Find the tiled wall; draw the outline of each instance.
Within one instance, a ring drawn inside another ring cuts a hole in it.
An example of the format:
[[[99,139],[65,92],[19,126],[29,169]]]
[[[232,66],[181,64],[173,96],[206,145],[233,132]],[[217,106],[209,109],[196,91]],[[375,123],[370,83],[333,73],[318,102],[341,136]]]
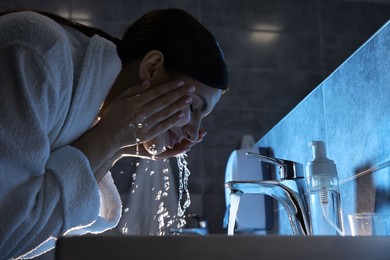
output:
[[[344,219],[345,234],[350,234],[347,216],[352,213],[365,212],[372,212],[379,213],[384,223],[383,234],[390,235],[390,225],[388,221],[390,214],[390,142],[388,136],[390,129],[390,115],[389,111],[390,89],[390,19],[386,26],[381,30],[332,74],[276,126],[257,143],[262,147],[269,147],[275,157],[296,161],[305,164],[311,159],[311,150],[306,143],[312,140],[321,140],[326,142],[328,157],[334,160],[337,166],[340,181],[341,201]],[[276,225],[280,234],[291,234],[291,230],[284,210],[279,206],[276,211]]]
[[[148,10],[158,8],[177,7],[189,11],[209,28],[216,36],[225,52],[230,74],[230,92],[225,95],[214,111],[203,124],[209,132],[203,143],[189,153],[190,168],[192,173],[190,183],[195,200],[193,209],[209,218],[212,233],[224,232],[221,227],[221,222],[224,211],[224,174],[226,162],[231,151],[238,148],[242,135],[251,134],[257,140],[265,134],[321,82],[347,57],[386,21],[390,15],[390,0],[384,0],[240,0],[110,0],[1,0],[0,7],[20,7],[37,8],[54,12],[103,29],[116,36],[120,36],[126,25]]]

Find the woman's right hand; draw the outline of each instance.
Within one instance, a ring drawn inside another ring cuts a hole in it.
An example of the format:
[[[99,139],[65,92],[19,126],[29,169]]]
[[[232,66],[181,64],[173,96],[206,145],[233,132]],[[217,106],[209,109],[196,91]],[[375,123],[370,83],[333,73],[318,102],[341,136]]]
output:
[[[84,153],[90,161],[91,167],[94,171],[101,167],[107,160],[111,160],[120,149],[127,146],[133,146],[147,141],[164,132],[178,123],[184,115],[183,110],[191,104],[192,100],[190,96],[194,91],[196,87],[186,85],[181,79],[167,83],[152,87],[151,89],[149,80],[140,85],[132,87],[125,91],[117,97],[102,111],[101,118],[98,123],[72,144]]]
[[[177,124],[184,115],[183,110],[191,104],[192,100],[191,95],[195,90],[195,86],[185,86],[184,82],[180,80],[171,82],[150,88],[149,80],[140,85],[130,88],[121,94],[111,102],[101,116],[101,119],[95,127],[103,134],[111,136],[112,143],[116,150],[120,149],[125,146],[131,146],[145,142],[164,132]]]

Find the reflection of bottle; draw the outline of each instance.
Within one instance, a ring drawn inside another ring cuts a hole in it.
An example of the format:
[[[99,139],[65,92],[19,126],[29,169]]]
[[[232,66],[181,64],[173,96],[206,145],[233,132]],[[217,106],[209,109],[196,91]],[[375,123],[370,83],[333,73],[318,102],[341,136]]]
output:
[[[313,160],[307,164],[306,177],[308,188],[308,194],[310,211],[311,229],[313,235],[343,235],[342,228],[342,221],[340,203],[340,196],[338,179],[336,166],[333,161],[327,158],[324,143],[320,141],[313,141],[308,144],[312,147],[313,155]]]

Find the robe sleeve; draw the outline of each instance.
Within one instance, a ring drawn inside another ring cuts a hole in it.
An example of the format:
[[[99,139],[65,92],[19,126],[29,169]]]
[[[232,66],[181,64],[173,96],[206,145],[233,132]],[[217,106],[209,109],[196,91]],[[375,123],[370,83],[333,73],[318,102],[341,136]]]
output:
[[[72,92],[63,89],[59,78],[63,77],[62,72],[53,73],[53,69],[46,62],[43,54],[25,42],[15,42],[7,45],[0,45],[0,199],[0,259],[6,259],[26,254],[30,256],[38,255],[53,247],[56,238],[70,231],[90,227],[98,219],[100,202],[99,188],[87,159],[82,152],[71,146],[64,146],[51,152],[51,142],[59,128]]]

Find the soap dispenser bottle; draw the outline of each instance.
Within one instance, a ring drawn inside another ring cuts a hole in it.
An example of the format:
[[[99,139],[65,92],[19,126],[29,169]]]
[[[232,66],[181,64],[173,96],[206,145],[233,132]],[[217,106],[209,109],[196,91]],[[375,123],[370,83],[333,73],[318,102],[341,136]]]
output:
[[[306,177],[308,192],[309,206],[310,210],[311,230],[313,235],[343,235],[342,226],[342,220],[340,204],[340,199],[339,184],[336,166],[334,162],[327,158],[324,141],[312,141],[307,144],[312,148],[313,160],[307,163],[306,173]]]

